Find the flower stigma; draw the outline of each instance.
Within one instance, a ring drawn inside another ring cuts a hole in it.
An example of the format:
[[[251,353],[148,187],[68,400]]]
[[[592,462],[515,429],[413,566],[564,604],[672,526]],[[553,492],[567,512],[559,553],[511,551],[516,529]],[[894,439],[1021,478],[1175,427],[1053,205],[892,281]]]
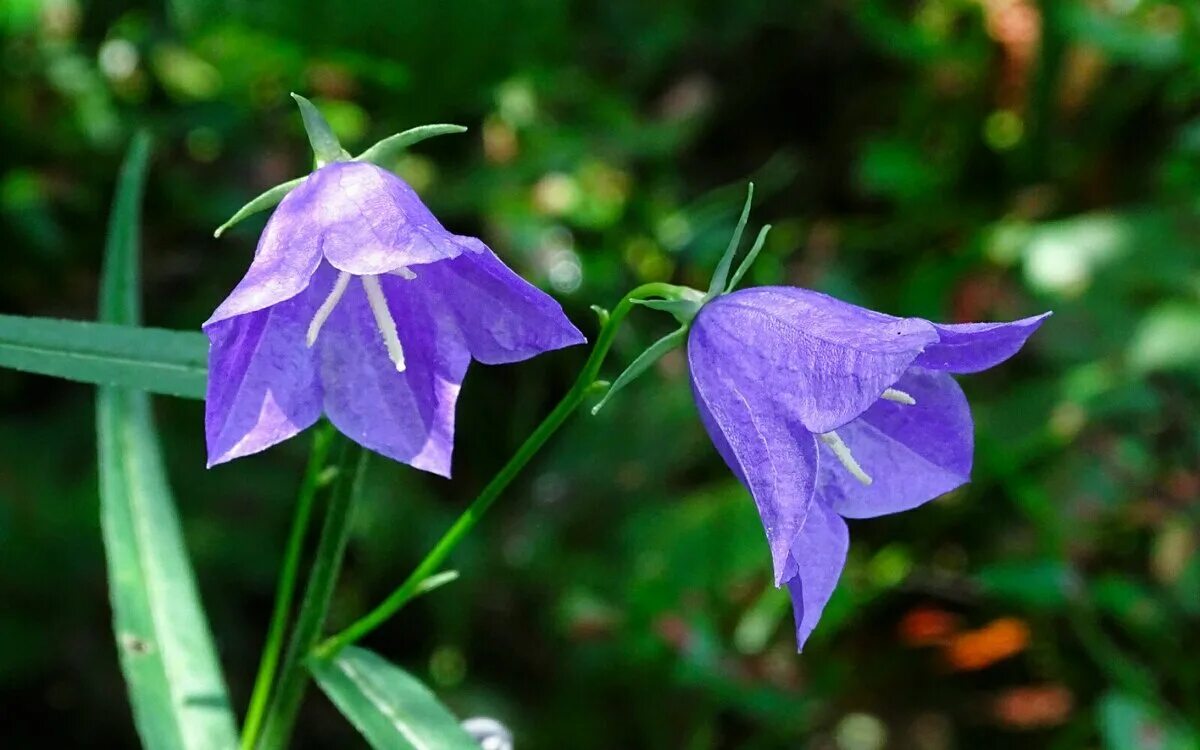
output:
[[[404,372],[406,368],[403,348],[399,338],[396,325],[387,306],[379,280],[377,276],[362,276],[361,280],[371,309],[388,354],[398,372]]]
[[[351,276],[347,271],[340,272],[330,293],[315,313],[307,332],[306,339],[306,345],[310,348],[314,345],[323,326],[346,290]]]
[[[849,448],[835,430],[819,435],[820,439],[831,448],[834,454],[855,479],[864,485],[871,485],[873,480],[862,468],[854,458]]]

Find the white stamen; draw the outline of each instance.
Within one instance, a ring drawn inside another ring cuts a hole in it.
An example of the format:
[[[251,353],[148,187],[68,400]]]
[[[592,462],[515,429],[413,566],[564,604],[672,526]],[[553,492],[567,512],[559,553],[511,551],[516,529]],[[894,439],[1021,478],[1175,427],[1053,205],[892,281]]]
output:
[[[835,431],[830,431],[819,436],[832,450],[834,454],[848,471],[861,483],[868,486],[872,484],[873,480],[862,468],[853,457],[849,448]]]
[[[905,405],[915,405],[916,401],[911,395],[898,389],[888,388],[883,392],[881,397],[886,400]]]
[[[389,356],[399,373],[406,369],[404,354],[395,323],[388,308],[379,280],[377,276],[363,276],[361,279],[368,301]]]
[[[323,326],[344,293],[351,277],[348,272],[340,272],[330,293],[318,309],[311,322],[306,335],[306,345],[311,348],[315,343]]]
[[[402,266],[387,273],[398,276],[406,280],[413,280],[417,278],[416,274],[407,267]]]

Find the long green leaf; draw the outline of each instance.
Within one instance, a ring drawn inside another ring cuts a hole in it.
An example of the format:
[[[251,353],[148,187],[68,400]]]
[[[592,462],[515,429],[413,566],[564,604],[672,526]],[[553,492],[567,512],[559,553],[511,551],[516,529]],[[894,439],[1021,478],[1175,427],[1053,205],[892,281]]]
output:
[[[478,750],[478,745],[460,726],[453,716],[419,680],[370,651],[352,646],[344,648],[333,660],[313,659],[310,669],[323,691],[376,750]]]
[[[203,400],[205,394],[208,341],[202,333],[56,319],[0,315],[0,367],[101,385],[125,386],[160,394]]]
[[[236,746],[235,724],[210,632],[200,602],[159,448],[147,395],[132,388],[108,386],[99,388],[97,404],[101,518],[117,647],[139,736],[146,750],[225,750]],[[118,182],[110,224],[100,302],[101,317],[107,321],[132,325],[139,322],[138,277],[138,227],[149,145],[144,135],[133,142]]]

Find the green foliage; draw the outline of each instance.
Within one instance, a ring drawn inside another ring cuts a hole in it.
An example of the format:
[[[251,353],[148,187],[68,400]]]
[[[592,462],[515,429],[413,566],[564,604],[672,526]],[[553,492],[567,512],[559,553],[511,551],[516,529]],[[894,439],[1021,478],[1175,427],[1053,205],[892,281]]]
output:
[[[128,387],[102,386],[97,394],[101,526],[103,533],[116,644],[142,746],[148,750],[204,750],[235,747],[236,740],[234,721],[212,638],[197,591],[161,455],[147,395]],[[101,319],[130,326],[140,323],[139,242],[140,208],[149,152],[149,139],[141,134],[134,140],[118,181],[110,223],[100,301]]]
[[[381,750],[473,750],[479,747],[460,726],[453,716],[419,680],[370,651],[351,646],[344,649],[332,660],[313,659],[310,668],[322,690],[354,725],[374,749]]]

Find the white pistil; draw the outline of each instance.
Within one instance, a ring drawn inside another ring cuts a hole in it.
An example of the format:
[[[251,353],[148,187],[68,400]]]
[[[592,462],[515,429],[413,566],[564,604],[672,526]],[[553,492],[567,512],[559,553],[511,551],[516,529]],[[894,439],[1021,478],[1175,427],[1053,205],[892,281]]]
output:
[[[323,326],[343,295],[348,285],[351,275],[344,271],[339,273],[331,292],[315,313],[307,332],[306,339],[306,345],[311,348],[315,343]]]
[[[849,448],[835,431],[830,431],[819,436],[830,448],[846,469],[861,483],[868,486],[872,484],[873,480],[862,468],[853,457]]]
[[[915,405],[916,401],[911,395],[898,389],[888,388],[883,392],[881,397],[886,400],[905,405]]]
[[[407,267],[402,266],[387,273],[400,277],[406,280],[413,280],[417,278],[416,274]]]
[[[403,372],[406,368],[403,348],[399,338],[396,325],[387,306],[379,280],[377,276],[363,276],[361,279],[369,304],[390,359],[394,364],[398,372]]]

